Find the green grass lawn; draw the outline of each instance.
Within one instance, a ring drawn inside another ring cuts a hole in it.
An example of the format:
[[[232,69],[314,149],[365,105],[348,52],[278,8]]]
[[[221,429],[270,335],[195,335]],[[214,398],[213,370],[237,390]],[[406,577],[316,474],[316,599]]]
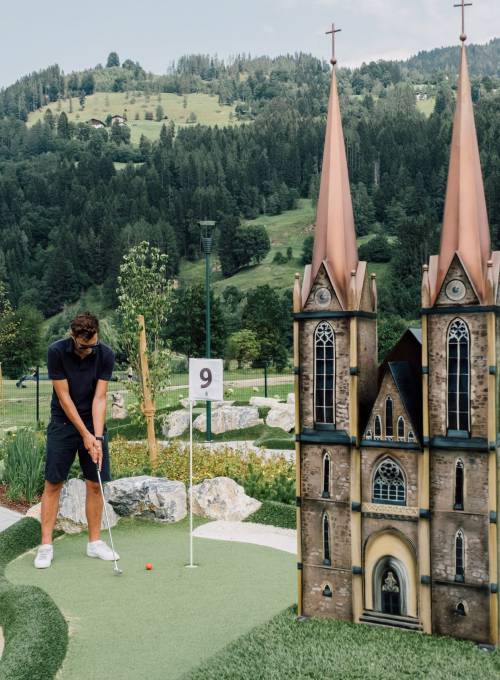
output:
[[[295,601],[296,572],[294,555],[254,545],[194,538],[194,554],[198,569],[184,568],[189,556],[187,519],[172,526],[122,519],[113,533],[124,574],[119,579],[113,575],[112,564],[84,557],[86,534],[64,537],[56,541],[54,562],[51,570],[37,571],[32,566],[33,555],[29,553],[9,565],[5,574],[12,583],[39,585],[51,596],[69,622],[70,634],[68,650],[61,676],[70,680],[102,680],[106,678],[164,680],[179,678],[239,637],[277,614]],[[143,567],[148,560],[154,564],[154,570],[148,573]]]
[[[290,608],[236,641],[187,676],[186,680],[323,680],[400,680],[405,677],[414,680],[497,680],[500,676],[500,652],[486,653],[470,643],[394,630],[383,629],[331,620],[311,620],[300,622],[295,621],[295,608]]]
[[[263,215],[254,220],[245,222],[249,224],[261,224],[265,226],[271,242],[271,250],[261,264],[246,268],[231,277],[224,279],[220,270],[220,265],[217,257],[213,256],[212,260],[213,268],[212,278],[214,290],[219,295],[228,286],[234,285],[242,291],[246,291],[258,285],[268,284],[275,288],[292,288],[295,272],[302,272],[303,266],[300,261],[301,257],[303,242],[311,232],[310,227],[315,218],[315,211],[310,200],[306,199],[300,199],[296,210],[286,211],[280,215],[274,216]],[[204,260],[193,262],[182,262],[179,278],[187,283],[203,282],[204,278]],[[276,252],[280,251],[285,255],[288,247],[292,248],[293,256],[291,261],[280,265],[272,262]]]
[[[173,121],[178,126],[191,125],[187,122],[189,114],[194,113],[200,124],[224,126],[232,124],[239,124],[237,120],[231,118],[235,106],[220,105],[217,97],[202,93],[193,93],[186,96],[188,106],[184,107],[184,97],[171,93],[161,93],[159,101],[157,95],[150,95],[149,100],[144,93],[128,93],[120,92],[98,92],[87,97],[84,110],[80,109],[78,97],[72,99],[72,110],[71,114],[69,100],[62,100],[60,110],[57,102],[29,114],[28,126],[32,125],[42,118],[49,107],[55,115],[64,111],[72,122],[85,122],[92,118],[96,118],[104,122],[108,114],[126,115],[131,132],[131,142],[138,145],[142,133],[151,140],[158,139],[163,122]],[[145,111],[152,112],[156,119],[156,109],[159,104],[163,107],[167,120],[161,122],[144,120]],[[136,120],[137,113],[140,118]]]

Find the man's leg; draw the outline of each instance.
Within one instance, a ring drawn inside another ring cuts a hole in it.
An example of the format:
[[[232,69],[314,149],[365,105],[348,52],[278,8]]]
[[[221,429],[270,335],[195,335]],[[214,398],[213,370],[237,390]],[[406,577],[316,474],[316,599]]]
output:
[[[86,513],[88,525],[88,541],[91,542],[100,540],[100,532],[102,519],[103,505],[99,483],[86,479]]]
[[[44,490],[41,503],[41,531],[42,535],[41,544],[52,544],[52,538],[57,516],[59,505],[59,501],[60,493],[64,482],[54,483],[45,480]]]

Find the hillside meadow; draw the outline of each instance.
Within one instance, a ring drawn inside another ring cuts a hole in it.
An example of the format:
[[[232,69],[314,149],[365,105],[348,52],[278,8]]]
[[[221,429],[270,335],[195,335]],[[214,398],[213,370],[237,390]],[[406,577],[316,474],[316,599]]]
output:
[[[189,116],[194,113],[198,124],[225,126],[239,123],[233,118],[234,106],[220,105],[217,97],[202,93],[179,95],[172,93],[146,94],[142,92],[98,92],[85,98],[85,108],[81,109],[78,97],[73,97],[71,107],[69,98],[63,99],[30,113],[28,119],[28,126],[32,126],[43,117],[47,109],[51,109],[54,114],[65,112],[69,120],[76,123],[89,121],[92,117],[104,121],[108,115],[126,115],[131,132],[131,143],[139,144],[141,134],[153,141],[158,138],[163,124],[172,121],[178,126],[188,126],[194,124],[188,122]],[[160,122],[156,121],[156,110],[158,105],[162,106],[166,118]],[[145,112],[152,112],[154,121],[145,120]]]

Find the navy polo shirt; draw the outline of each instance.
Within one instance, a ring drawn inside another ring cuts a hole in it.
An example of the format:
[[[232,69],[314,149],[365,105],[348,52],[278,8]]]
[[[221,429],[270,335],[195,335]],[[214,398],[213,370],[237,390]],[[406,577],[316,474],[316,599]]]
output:
[[[92,415],[92,404],[98,379],[109,381],[112,375],[115,357],[114,352],[107,346],[101,343],[86,357],[80,358],[74,350],[74,340],[70,337],[52,343],[48,349],[48,358],[47,362],[49,379],[54,380],[68,379],[70,397],[74,403],[81,418],[87,421]],[[52,395],[51,406],[51,417],[67,417],[54,390]]]

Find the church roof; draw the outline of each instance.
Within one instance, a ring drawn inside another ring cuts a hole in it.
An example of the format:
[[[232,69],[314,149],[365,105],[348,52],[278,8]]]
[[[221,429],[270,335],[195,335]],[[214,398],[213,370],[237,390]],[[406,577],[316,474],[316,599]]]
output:
[[[435,302],[455,254],[457,254],[481,302],[485,301],[486,292],[487,264],[491,256],[490,235],[472,99],[465,44],[462,43],[460,71],[455,115],[454,120],[449,169],[440,251],[438,258],[431,258],[431,270],[429,276],[431,288],[431,303]]]
[[[320,268],[323,263],[342,307],[347,309],[349,302],[349,290],[351,279],[351,271],[358,271],[358,256],[354,220],[342,123],[337,85],[336,69],[334,62],[332,72],[321,180],[317,211],[313,252],[311,270],[304,276],[303,301],[307,299],[308,295]]]

